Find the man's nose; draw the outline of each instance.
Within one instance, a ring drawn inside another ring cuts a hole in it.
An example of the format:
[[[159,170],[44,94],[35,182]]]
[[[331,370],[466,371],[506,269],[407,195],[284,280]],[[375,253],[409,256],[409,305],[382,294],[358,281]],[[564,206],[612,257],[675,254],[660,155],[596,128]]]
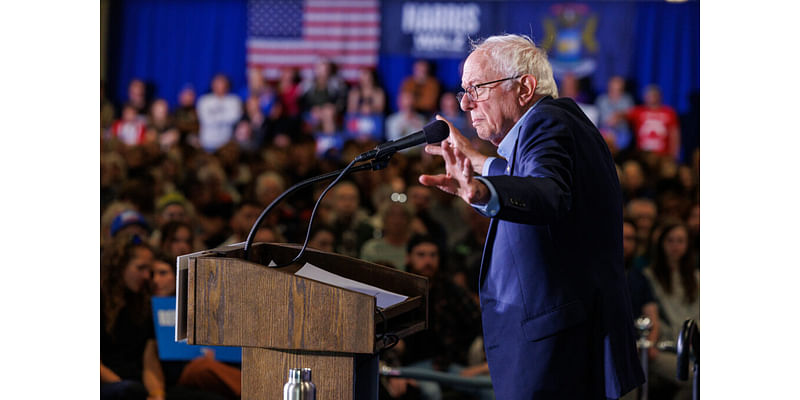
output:
[[[469,98],[469,95],[465,93],[463,97],[461,99],[459,105],[463,112],[464,111],[468,111],[472,109],[473,105]]]

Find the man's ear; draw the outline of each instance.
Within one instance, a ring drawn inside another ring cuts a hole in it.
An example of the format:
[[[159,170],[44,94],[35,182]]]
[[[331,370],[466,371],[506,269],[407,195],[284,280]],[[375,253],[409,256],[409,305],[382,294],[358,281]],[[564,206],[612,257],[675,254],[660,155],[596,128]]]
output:
[[[534,93],[538,83],[537,79],[533,75],[529,74],[526,74],[520,77],[519,102],[520,106],[524,106],[530,103],[534,96]]]

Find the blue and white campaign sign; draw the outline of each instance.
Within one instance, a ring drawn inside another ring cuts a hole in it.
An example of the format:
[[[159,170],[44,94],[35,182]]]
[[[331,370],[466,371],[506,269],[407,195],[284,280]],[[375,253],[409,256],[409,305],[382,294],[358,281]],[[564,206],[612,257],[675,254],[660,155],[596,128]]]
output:
[[[215,346],[205,346],[191,345],[181,342],[175,342],[175,335],[176,311],[176,298],[174,297],[153,297],[151,301],[154,321],[156,339],[158,346],[159,358],[163,361],[188,361],[204,355],[206,351],[211,350],[214,352],[214,358],[219,361],[228,362],[241,363],[241,347]]]
[[[382,2],[381,13],[382,29],[381,54],[436,60],[463,59],[470,51],[470,41],[502,33],[516,33],[528,35],[547,52],[557,80],[569,73],[579,78],[593,77],[598,87],[604,88],[609,77],[615,75],[630,76],[631,61],[633,54],[633,35],[638,6],[636,2],[591,2],[581,3],[536,1],[538,2],[456,1],[441,0],[436,2],[389,0]]]
[[[382,4],[382,34],[381,51],[387,54],[408,54],[414,57],[431,58],[463,57],[469,50],[469,39],[491,34],[495,29],[493,22],[496,9],[491,2],[461,2],[387,1]]]

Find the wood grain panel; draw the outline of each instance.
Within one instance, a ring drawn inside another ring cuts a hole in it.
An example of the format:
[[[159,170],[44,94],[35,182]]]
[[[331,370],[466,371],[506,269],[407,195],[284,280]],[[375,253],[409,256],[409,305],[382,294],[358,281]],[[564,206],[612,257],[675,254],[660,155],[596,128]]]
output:
[[[242,400],[282,399],[282,389],[288,377],[289,368],[312,368],[312,380],[315,384],[317,391],[316,400],[353,400],[354,374],[354,366],[352,356],[334,353],[313,353],[253,348],[245,348],[242,355],[243,361],[248,367],[242,371]]]
[[[371,353],[374,348],[374,317],[375,299],[370,296],[345,290],[237,259],[210,257],[196,258],[194,315],[196,323],[194,327],[196,344],[225,345],[315,351],[331,351],[349,353]]]

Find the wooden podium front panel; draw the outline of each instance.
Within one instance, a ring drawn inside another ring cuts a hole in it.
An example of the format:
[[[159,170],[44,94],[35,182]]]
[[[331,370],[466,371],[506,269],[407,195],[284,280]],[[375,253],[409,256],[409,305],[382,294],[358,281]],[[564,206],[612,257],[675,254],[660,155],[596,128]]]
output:
[[[242,400],[283,399],[283,385],[288,381],[288,372],[290,368],[312,368],[312,381],[316,387],[316,400],[352,400],[354,391],[354,361],[352,355],[337,353],[286,351],[257,348],[242,348]]]
[[[374,316],[375,300],[371,296],[348,291],[237,259],[228,258],[198,257],[189,283],[194,286],[194,293],[189,295],[190,311],[194,316],[194,324],[189,324],[194,334],[189,335],[189,344],[220,345],[350,353],[372,353],[374,348]]]

